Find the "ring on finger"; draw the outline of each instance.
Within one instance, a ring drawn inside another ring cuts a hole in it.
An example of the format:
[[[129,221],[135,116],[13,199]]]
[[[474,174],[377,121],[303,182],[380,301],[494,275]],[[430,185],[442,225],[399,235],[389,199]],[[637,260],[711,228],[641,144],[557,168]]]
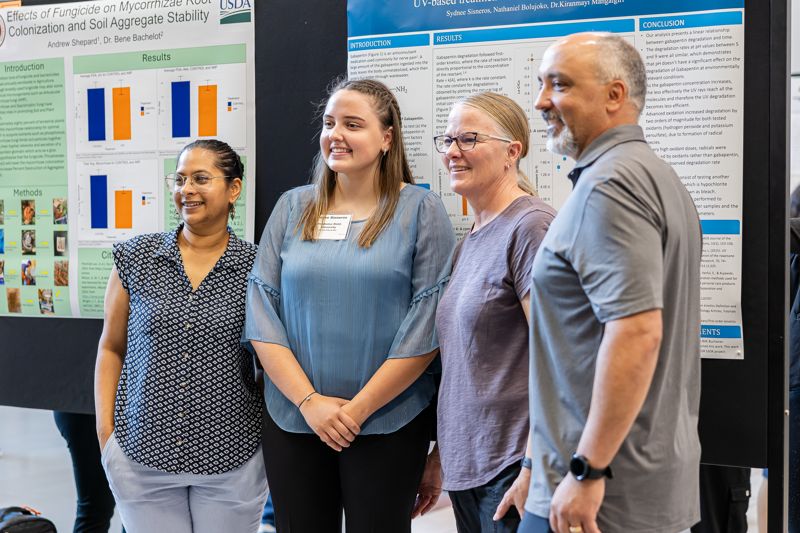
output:
[[[583,531],[582,527],[580,525],[574,526],[571,525],[567,528],[569,529],[569,533],[582,533]]]

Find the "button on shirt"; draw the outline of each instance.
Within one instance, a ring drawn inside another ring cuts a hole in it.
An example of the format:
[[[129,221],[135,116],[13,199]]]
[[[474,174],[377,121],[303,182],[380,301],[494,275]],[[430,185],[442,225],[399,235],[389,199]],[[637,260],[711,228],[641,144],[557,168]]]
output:
[[[195,292],[185,273],[177,239],[179,229],[174,232],[142,235],[114,246],[113,257],[123,287],[130,297],[127,348],[115,402],[115,436],[125,454],[145,466],[172,473],[217,474],[236,469],[253,456],[260,443],[262,403],[254,378],[253,359],[240,343],[245,314],[245,297],[248,275],[256,255],[256,245],[237,239],[231,231],[227,249]]]
[[[304,208],[312,198],[313,188],[309,186],[293,189],[280,198],[266,226],[248,289],[247,317],[244,338],[288,347],[319,394],[351,399],[358,393],[387,359],[413,357],[429,353],[439,346],[434,327],[435,310],[443,287],[449,278],[450,258],[455,242],[452,227],[439,197],[423,188],[409,185],[401,190],[394,216],[370,247],[360,247],[357,240],[365,221],[352,221],[346,239],[303,241],[298,224]],[[425,372],[416,382],[365,421],[361,428],[361,435],[391,433],[406,425],[430,403],[435,389],[433,375]],[[267,379],[265,395],[268,410],[277,425],[286,431],[300,433],[312,432],[297,408]]]

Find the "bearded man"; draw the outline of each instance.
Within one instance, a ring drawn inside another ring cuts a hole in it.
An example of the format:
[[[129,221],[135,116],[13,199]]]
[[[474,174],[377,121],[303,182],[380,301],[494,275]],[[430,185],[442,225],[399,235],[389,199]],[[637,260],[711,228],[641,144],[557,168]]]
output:
[[[674,533],[686,530],[699,520],[699,472],[700,448],[697,427],[700,393],[700,281],[701,229],[694,203],[673,169],[652,151],[637,124],[646,96],[645,68],[637,50],[622,37],[609,34],[574,34],[555,43],[545,52],[539,71],[540,89],[535,105],[547,123],[548,149],[575,159],[577,164],[569,176],[575,187],[545,236],[532,266],[530,360],[530,408],[533,469],[521,532],[595,533],[599,532]]]

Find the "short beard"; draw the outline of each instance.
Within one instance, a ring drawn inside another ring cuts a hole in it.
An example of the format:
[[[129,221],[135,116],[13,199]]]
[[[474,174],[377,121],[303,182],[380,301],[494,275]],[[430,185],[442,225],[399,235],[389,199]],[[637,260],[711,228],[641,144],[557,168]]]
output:
[[[554,111],[541,113],[547,124],[554,119],[558,120],[562,125],[560,133],[554,137],[548,130],[546,144],[546,148],[550,151],[554,153],[567,156],[575,159],[579,152],[579,148],[575,140],[572,132],[569,128]]]

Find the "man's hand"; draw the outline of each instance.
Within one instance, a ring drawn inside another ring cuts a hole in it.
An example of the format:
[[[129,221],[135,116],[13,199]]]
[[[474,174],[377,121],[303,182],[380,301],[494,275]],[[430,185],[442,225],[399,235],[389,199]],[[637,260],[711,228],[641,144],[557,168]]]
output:
[[[339,451],[349,446],[361,430],[359,425],[346,413],[341,409],[349,401],[345,399],[315,394],[302,404],[300,410],[306,422],[319,438],[334,450]]]
[[[550,527],[556,533],[601,533],[596,522],[596,518],[604,497],[605,489],[605,479],[578,481],[569,473],[557,487],[551,501],[550,516]]]
[[[512,505],[516,508],[519,514],[520,518],[524,517],[524,506],[528,493],[531,475],[531,470],[527,468],[522,468],[520,473],[513,483],[511,487],[507,490],[497,508],[492,520],[499,521],[504,517]]]
[[[422,479],[420,483],[416,500],[412,513],[412,519],[425,514],[432,509],[437,502],[442,492],[442,474],[441,465],[437,448],[435,448],[428,457]]]

